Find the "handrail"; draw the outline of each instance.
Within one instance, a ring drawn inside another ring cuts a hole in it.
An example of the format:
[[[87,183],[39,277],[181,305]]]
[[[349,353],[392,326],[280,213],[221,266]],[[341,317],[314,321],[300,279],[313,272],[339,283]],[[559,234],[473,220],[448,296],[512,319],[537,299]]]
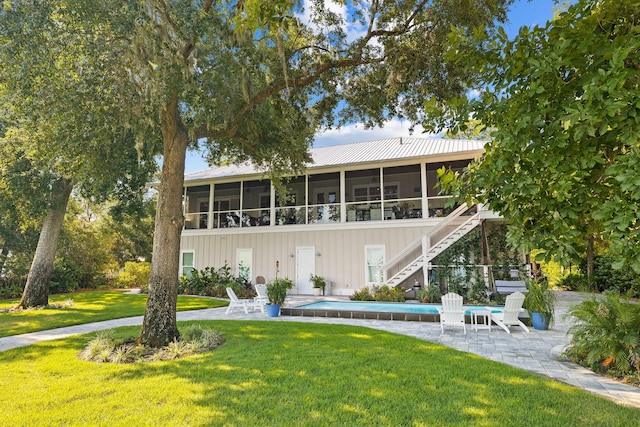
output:
[[[433,245],[428,249],[430,250],[435,247],[441,242],[445,240],[456,233],[463,227],[469,224],[474,221],[479,217],[479,213],[476,213],[468,218],[464,223],[460,224],[458,228],[454,230],[441,239],[440,240],[439,242],[434,245]]]
[[[404,258],[417,248],[422,245],[422,239],[426,236],[434,234],[449,224],[455,219],[471,208],[467,207],[466,204],[462,204],[448,215],[444,220],[427,232],[423,234],[417,239],[409,245],[401,252],[396,255],[384,264],[381,268],[385,271],[388,270],[390,266],[392,266],[400,260]]]
[[[446,226],[450,224],[453,220],[459,217],[464,213],[469,210],[474,206],[468,207],[463,203],[446,217],[446,220],[441,222],[426,233],[424,233],[422,237],[426,235],[432,235],[436,233]]]

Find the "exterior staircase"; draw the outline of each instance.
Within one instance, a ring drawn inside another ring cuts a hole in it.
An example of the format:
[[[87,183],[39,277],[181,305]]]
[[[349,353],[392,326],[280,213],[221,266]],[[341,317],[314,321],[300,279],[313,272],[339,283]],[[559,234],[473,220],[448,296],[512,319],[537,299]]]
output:
[[[421,269],[426,272],[430,261],[480,224],[479,205],[469,208],[464,204],[452,212],[440,223],[411,244],[403,251],[382,266],[383,275],[388,278],[384,283],[391,287],[398,286]]]

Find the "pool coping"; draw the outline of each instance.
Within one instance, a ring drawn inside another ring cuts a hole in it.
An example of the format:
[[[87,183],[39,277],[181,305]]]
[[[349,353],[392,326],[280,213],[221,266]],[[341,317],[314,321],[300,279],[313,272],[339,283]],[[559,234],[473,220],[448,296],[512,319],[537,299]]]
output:
[[[281,315],[290,316],[313,317],[341,318],[354,319],[387,320],[409,321],[430,322],[439,322],[439,315],[436,313],[414,313],[392,312],[368,311],[342,310],[316,309],[307,309],[296,307],[281,307]],[[470,324],[470,316],[465,316],[469,322]]]
[[[348,309],[341,309],[337,310],[331,309],[303,308],[303,306],[297,306],[295,307],[282,307],[280,314],[284,316],[313,317],[336,318],[355,319],[378,320],[413,321],[422,322],[440,322],[440,317],[438,313],[416,313],[400,312],[378,311],[367,311]],[[523,322],[528,323],[530,320],[526,311],[519,316]],[[465,314],[465,323],[472,324],[471,314]]]

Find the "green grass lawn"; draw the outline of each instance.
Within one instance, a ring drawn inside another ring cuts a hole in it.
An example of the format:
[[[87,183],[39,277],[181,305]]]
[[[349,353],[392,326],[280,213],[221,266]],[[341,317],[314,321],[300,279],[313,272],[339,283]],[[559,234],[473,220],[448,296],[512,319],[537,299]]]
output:
[[[139,294],[125,294],[121,291],[93,291],[54,295],[49,298],[50,303],[72,299],[74,303],[70,308],[58,309],[30,310],[18,313],[0,313],[0,337],[8,336],[61,327],[120,318],[140,315],[144,314],[147,296]],[[219,307],[229,305],[226,301],[197,297],[179,296],[177,303],[178,311],[201,309]],[[0,300],[0,308],[8,308],[20,300]]]
[[[418,339],[361,327],[285,322],[251,321],[204,321],[198,323],[222,332],[228,341],[215,351],[173,361],[126,365],[100,364],[78,361],[77,355],[92,336],[77,336],[0,353],[3,385],[0,389],[0,420],[14,426],[40,425],[171,426],[540,426],[636,426],[640,417],[640,410],[630,409],[544,377]],[[117,336],[137,336],[139,326],[117,329]]]

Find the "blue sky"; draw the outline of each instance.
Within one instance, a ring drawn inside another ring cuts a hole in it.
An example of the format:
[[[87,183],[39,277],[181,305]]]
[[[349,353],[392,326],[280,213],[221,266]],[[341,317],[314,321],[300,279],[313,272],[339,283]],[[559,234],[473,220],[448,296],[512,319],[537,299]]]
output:
[[[347,126],[340,129],[335,129],[316,135],[313,146],[318,147],[342,144],[346,143],[409,136],[408,123],[395,120],[389,122],[382,128],[366,130],[360,125]],[[505,24],[505,29],[510,37],[515,36],[519,28],[525,25],[532,26],[537,25],[542,26],[553,17],[556,6],[553,0],[517,0],[509,14],[509,21]],[[188,173],[210,168],[198,153],[188,152],[187,155],[185,172]],[[414,131],[414,136],[420,135],[422,130],[418,125]]]

